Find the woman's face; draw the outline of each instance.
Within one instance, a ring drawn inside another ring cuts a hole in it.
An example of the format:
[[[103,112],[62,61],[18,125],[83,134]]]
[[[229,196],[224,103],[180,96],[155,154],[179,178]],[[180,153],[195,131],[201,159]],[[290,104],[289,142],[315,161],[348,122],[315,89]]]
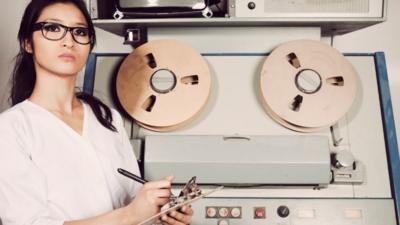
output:
[[[33,55],[36,71],[39,75],[41,71],[60,76],[74,76],[82,69],[86,62],[90,49],[90,44],[83,45],[76,42],[73,38],[71,32],[67,32],[63,38],[59,40],[49,40],[44,37],[40,29],[32,33],[33,51],[32,53],[32,48],[28,49]],[[81,11],[73,4],[55,3],[43,9],[43,10],[36,23],[43,22],[48,22],[60,24],[69,27],[87,27],[87,23],[85,18]],[[77,41],[83,34],[79,29],[75,33]],[[50,27],[48,31],[56,31],[55,27]],[[64,33],[63,28],[59,32]]]

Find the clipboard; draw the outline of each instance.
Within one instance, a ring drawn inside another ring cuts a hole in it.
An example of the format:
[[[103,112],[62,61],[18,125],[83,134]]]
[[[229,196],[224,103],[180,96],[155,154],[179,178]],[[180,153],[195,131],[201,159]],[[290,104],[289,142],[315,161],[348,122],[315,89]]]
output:
[[[188,205],[213,193],[222,189],[223,189],[223,186],[220,186],[216,188],[208,191],[197,196],[191,199],[186,200],[173,206],[166,209],[163,209],[158,213],[152,216],[137,225],[150,225],[159,224],[155,221],[157,220],[162,216],[174,210],[178,210],[180,208],[185,205]]]

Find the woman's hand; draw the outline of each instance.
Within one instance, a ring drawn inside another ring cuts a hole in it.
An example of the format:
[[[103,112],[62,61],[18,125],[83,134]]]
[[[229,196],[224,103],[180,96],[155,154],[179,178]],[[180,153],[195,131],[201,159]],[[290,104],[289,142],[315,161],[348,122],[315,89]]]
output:
[[[131,224],[137,224],[160,212],[160,208],[164,205],[169,202],[171,194],[171,183],[174,177],[170,176],[161,180],[148,182],[143,185],[134,199],[130,204],[126,206],[127,210],[128,217],[130,218]],[[173,223],[176,224],[182,224],[180,223]]]
[[[190,224],[192,218],[193,212],[193,211],[190,207],[185,205],[177,211],[173,211],[167,214],[162,216],[161,219],[162,220],[164,225],[185,225]]]

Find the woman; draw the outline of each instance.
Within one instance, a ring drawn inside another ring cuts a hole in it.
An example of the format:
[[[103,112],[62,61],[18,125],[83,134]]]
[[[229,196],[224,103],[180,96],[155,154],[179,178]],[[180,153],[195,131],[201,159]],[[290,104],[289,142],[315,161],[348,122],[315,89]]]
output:
[[[123,168],[139,174],[137,164],[119,114],[91,96],[74,92],[77,74],[84,66],[88,56],[95,43],[95,35],[93,25],[82,0],[32,0],[26,8],[21,24],[18,36],[21,48],[16,60],[11,97],[13,107],[0,115],[0,215],[3,225],[41,224],[52,225],[89,225],[93,224],[116,225],[134,225],[159,212],[161,206],[169,201],[172,176],[161,180],[147,183],[142,186],[117,173],[117,168]],[[164,224],[184,225],[190,222],[192,215],[191,207],[184,207],[179,211],[175,211],[161,218]]]

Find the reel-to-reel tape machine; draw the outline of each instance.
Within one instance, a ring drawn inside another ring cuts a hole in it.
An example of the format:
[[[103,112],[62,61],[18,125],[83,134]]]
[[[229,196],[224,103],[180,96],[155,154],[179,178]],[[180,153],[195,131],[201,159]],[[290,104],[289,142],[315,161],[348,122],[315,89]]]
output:
[[[130,135],[145,178],[151,180],[174,173],[176,185],[184,184],[189,177],[197,175],[197,183],[205,192],[223,184],[223,189],[193,204],[195,212],[192,225],[252,224],[257,225],[265,224],[304,225],[331,224],[396,225],[396,193],[390,183],[395,183],[393,167],[398,163],[397,147],[392,135],[388,135],[392,126],[390,105],[381,102],[389,94],[385,82],[386,71],[381,68],[384,59],[381,53],[344,55],[330,46],[315,40],[294,40],[282,43],[265,53],[205,51],[177,39],[162,39],[158,38],[138,47],[131,54],[93,54],[89,60],[84,87],[112,107],[116,107],[126,115],[126,128]],[[244,49],[239,40],[235,49]],[[110,93],[110,84],[117,94]],[[207,39],[195,41],[207,44]],[[259,42],[253,44],[260,48]]]

